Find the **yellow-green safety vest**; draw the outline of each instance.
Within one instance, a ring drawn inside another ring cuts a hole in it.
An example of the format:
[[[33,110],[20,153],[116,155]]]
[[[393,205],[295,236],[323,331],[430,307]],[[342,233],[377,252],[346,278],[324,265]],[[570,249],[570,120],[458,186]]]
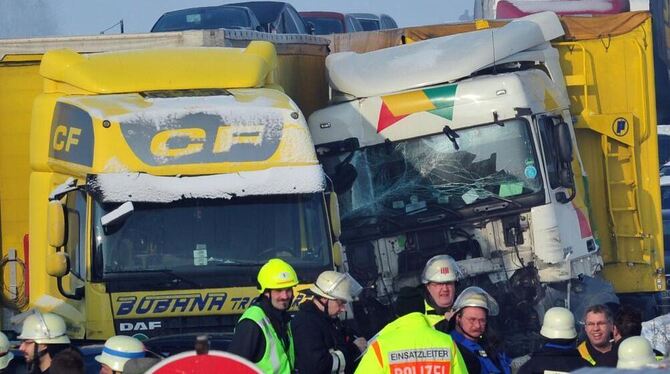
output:
[[[415,312],[399,318],[382,329],[372,341],[365,352],[355,374],[390,374],[401,373],[424,374],[467,374],[467,369],[458,348],[450,336],[434,329],[427,317],[423,313]]]
[[[240,318],[240,321],[244,319],[249,319],[255,322],[260,328],[263,333],[266,344],[264,354],[260,361],[255,363],[264,373],[283,374],[290,374],[293,370],[295,363],[294,347],[292,333],[289,325],[288,330],[289,344],[288,349],[284,348],[282,341],[277,334],[269,319],[261,308],[257,306],[250,306]]]
[[[429,312],[433,312],[435,309],[424,300],[424,304],[425,316],[432,326],[434,326],[438,323],[444,319],[445,319],[443,315],[436,314],[430,313],[429,315]]]

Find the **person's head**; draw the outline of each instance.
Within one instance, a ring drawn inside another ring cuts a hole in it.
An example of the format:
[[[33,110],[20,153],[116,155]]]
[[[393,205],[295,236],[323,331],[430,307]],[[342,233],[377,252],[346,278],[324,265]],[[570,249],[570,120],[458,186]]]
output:
[[[422,283],[425,287],[429,297],[436,307],[443,308],[448,308],[452,307],[454,301],[456,290],[456,282],[458,278],[459,270],[456,262],[450,255],[437,255],[428,260],[423,270],[421,278]]]
[[[80,352],[71,348],[63,350],[56,354],[52,360],[49,372],[51,374],[84,374],[84,363]]]
[[[467,339],[475,341],[481,338],[485,333],[489,315],[493,316],[498,314],[499,310],[497,303],[487,292],[478,287],[468,287],[460,294],[454,303],[453,307],[455,314],[455,327],[458,332],[464,335]]]
[[[101,364],[100,374],[112,374],[118,372],[123,372],[125,363],[129,360],[135,358],[141,358],[145,356],[143,343],[137,339],[129,336],[118,335],[109,338],[105,343],[101,354],[95,357],[95,360]]]
[[[575,321],[573,313],[568,309],[561,307],[553,307],[546,311],[544,317],[540,334],[544,337],[551,340],[573,340],[578,336],[575,328]]]
[[[334,271],[324,271],[319,276],[314,284],[309,288],[309,292],[314,296],[313,301],[316,306],[330,317],[334,318],[339,314],[346,311],[346,304],[354,300],[362,290],[360,284],[348,274],[345,274]]]
[[[279,310],[284,311],[289,309],[293,300],[293,287],[299,283],[297,275],[292,266],[281,259],[273,258],[262,266],[258,274],[257,280],[259,292],[270,300],[273,307]]]
[[[599,304],[598,305],[594,305],[586,309],[583,320],[587,337],[592,346],[598,349],[606,349],[611,346],[610,340],[613,328],[613,323],[612,314],[607,306]]]
[[[655,355],[649,341],[643,337],[639,336],[632,336],[622,341],[619,347],[618,354],[617,368],[622,369],[637,369],[656,362]]]
[[[66,333],[66,324],[61,316],[51,313],[44,313],[34,310],[31,314],[24,319],[22,326],[21,333],[17,338],[22,341],[19,349],[23,354],[26,362],[30,368],[39,367],[46,370],[42,362],[44,358],[52,359],[58,351],[63,349],[70,345],[70,340]]]
[[[613,333],[615,341],[619,341],[628,337],[641,335],[642,327],[642,316],[640,311],[630,306],[625,305],[620,308],[619,309],[614,318],[614,326]]]

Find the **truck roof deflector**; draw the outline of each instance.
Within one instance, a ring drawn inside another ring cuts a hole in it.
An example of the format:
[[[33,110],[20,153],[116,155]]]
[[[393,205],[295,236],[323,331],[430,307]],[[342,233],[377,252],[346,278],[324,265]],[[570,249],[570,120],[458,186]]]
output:
[[[509,56],[545,43],[565,34],[559,19],[554,12],[542,12],[515,20],[500,28],[481,30],[431,39],[406,45],[383,49],[362,54],[350,52],[335,53],[328,56],[326,62],[331,86],[340,91],[358,97],[366,97],[375,96],[443,83],[466,77],[477,71]]]

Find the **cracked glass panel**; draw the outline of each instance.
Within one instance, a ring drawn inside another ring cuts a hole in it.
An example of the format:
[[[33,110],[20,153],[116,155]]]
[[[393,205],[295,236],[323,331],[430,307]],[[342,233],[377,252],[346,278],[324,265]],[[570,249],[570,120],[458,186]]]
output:
[[[343,223],[355,221],[360,218],[384,220],[400,223],[397,218],[430,212],[459,216],[458,209],[481,204],[506,202],[519,205],[512,201],[521,196],[536,193],[543,189],[529,126],[526,121],[512,120],[501,125],[491,124],[456,131],[459,137],[455,139],[459,149],[442,133],[430,136],[376,145],[357,150],[351,155],[345,154],[328,157],[322,160],[328,174],[337,186],[341,180],[351,176],[351,171],[345,173],[347,161],[356,169],[356,176],[351,188],[342,187],[339,196]]]

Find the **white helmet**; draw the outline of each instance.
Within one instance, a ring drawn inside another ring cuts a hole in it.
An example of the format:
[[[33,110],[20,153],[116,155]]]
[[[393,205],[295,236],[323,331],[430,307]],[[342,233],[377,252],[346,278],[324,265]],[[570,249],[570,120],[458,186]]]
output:
[[[540,333],[543,336],[550,339],[574,339],[577,335],[575,327],[575,321],[573,313],[568,309],[561,307],[553,307],[546,311]]]
[[[617,368],[626,369],[636,369],[644,367],[646,365],[656,363],[656,358],[651,345],[647,339],[641,336],[633,336],[624,340],[620,345],[618,351],[618,357]]]
[[[496,316],[499,312],[499,308],[497,303],[493,297],[489,295],[486,291],[479,287],[471,286],[462,291],[453,304],[453,309],[456,313],[466,307],[479,307],[485,309],[489,315]]]
[[[315,294],[330,299],[351,302],[359,295],[362,290],[361,285],[347,273],[341,273],[334,271],[323,271],[318,277],[315,283],[310,287],[310,291]]]
[[[109,366],[114,371],[123,372],[124,365],[129,360],[135,358],[140,358],[145,357],[144,346],[138,339],[128,336],[117,335],[109,338],[105,343],[101,354],[96,356],[95,360],[100,363]]]
[[[445,283],[454,282],[459,279],[460,272],[456,262],[450,255],[437,255],[428,260],[422,272],[421,281],[424,285],[430,282],[439,283]]]
[[[37,310],[33,310],[33,313],[26,317],[23,323],[21,333],[17,338],[21,340],[32,340],[36,343],[43,344],[69,344],[70,340],[66,333],[66,324],[62,317],[53,313],[42,313]]]
[[[10,343],[8,339],[4,333],[0,332],[0,356],[0,369],[5,369],[13,358],[13,354],[10,351]]]

